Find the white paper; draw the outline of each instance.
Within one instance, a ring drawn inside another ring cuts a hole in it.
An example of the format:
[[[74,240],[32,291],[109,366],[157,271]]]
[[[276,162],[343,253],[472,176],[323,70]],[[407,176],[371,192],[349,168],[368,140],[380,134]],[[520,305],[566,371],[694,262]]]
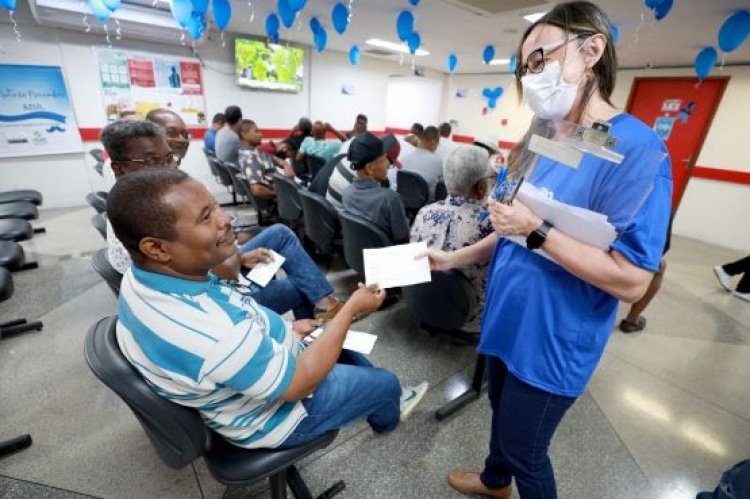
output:
[[[377,340],[377,336],[372,334],[358,331],[349,330],[344,341],[342,348],[361,353],[368,356],[372,351]],[[319,327],[308,335],[304,337],[302,340],[307,346],[317,339],[324,330],[323,327]]]
[[[565,204],[547,197],[536,187],[528,182],[523,182],[516,198],[525,205],[534,213],[541,218],[551,223],[555,229],[577,240],[601,249],[608,249],[615,240],[617,236],[614,226],[608,222],[606,215],[586,209]],[[524,237],[512,236],[506,239],[523,246],[527,245]],[[551,259],[542,249],[534,251],[544,256]]]
[[[247,274],[247,278],[262,287],[265,287],[275,275],[285,261],[284,257],[272,250],[269,250],[273,257],[272,261],[268,263],[260,263],[254,266],[252,270]]]
[[[417,254],[426,251],[427,247],[425,242],[420,242],[383,248],[369,249],[363,249],[365,276],[366,285],[376,284],[383,289],[405,286],[431,281],[431,277],[428,258],[414,259]]]

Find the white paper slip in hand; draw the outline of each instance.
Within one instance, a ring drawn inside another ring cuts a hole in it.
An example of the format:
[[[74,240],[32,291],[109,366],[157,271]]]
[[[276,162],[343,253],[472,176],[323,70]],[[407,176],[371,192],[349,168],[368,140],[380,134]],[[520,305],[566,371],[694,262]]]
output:
[[[372,351],[378,336],[368,333],[350,330],[349,330],[343,344],[342,348],[361,353],[368,356]],[[303,338],[302,341],[305,345],[309,345],[318,338],[323,331],[323,327],[319,327],[308,335]]]
[[[415,259],[416,255],[427,250],[426,242],[421,242],[381,248],[363,250],[366,285],[376,284],[383,289],[411,285],[431,281],[431,277],[428,258]]]
[[[247,274],[247,278],[262,287],[265,287],[275,275],[284,263],[285,259],[284,257],[272,250],[268,250],[274,259],[268,263],[259,263]]]

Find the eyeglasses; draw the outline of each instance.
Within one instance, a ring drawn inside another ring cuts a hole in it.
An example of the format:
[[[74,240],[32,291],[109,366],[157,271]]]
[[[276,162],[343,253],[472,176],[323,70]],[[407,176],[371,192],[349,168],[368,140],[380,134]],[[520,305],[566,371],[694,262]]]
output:
[[[148,168],[173,168],[179,166],[179,160],[175,155],[169,154],[168,156],[162,157],[156,157],[154,156],[143,159],[126,159],[118,160],[116,161],[127,162],[141,163]]]
[[[586,35],[580,34],[569,37],[568,39],[541,47],[531,52],[528,56],[525,64],[521,65],[516,68],[516,76],[519,80],[529,73],[536,74],[540,73],[544,70],[546,57],[547,57],[572,41]]]

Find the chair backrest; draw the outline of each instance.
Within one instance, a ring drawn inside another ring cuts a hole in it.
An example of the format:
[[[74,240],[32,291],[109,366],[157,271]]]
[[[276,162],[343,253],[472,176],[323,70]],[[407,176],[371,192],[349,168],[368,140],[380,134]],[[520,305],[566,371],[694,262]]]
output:
[[[302,219],[303,209],[300,197],[300,188],[295,181],[277,173],[273,174],[273,187],[277,195],[277,204],[278,214],[280,218],[294,224],[298,223]]]
[[[119,396],[134,413],[163,461],[172,468],[179,469],[189,464],[203,453],[208,436],[207,428],[196,411],[173,403],[154,392],[124,356],[119,348],[116,336],[117,317],[108,317],[102,319],[88,331],[85,341],[85,358],[93,374]]]
[[[98,213],[91,218],[91,222],[94,227],[100,234],[106,242],[107,238],[107,224],[106,217],[105,213]]]
[[[234,187],[233,174],[225,165],[222,161],[215,157],[207,157],[212,174],[214,174],[220,184],[225,186],[230,192],[234,192]]]
[[[234,173],[233,177],[235,181],[235,187],[237,195],[245,202],[249,202],[257,212],[257,225],[264,225],[264,220],[263,215],[264,211],[270,211],[273,205],[271,201],[256,198],[252,193],[247,176],[243,173]]]
[[[107,204],[107,194],[102,191],[97,192],[91,192],[87,194],[85,199],[88,204],[94,208],[97,213],[101,213],[106,212]]]
[[[14,293],[14,285],[10,271],[5,268],[0,266],[0,302],[10,299]]]
[[[0,219],[18,219],[31,220],[39,218],[37,206],[32,203],[21,201],[16,202],[4,203],[0,203]]]
[[[443,200],[447,198],[448,194],[447,186],[443,180],[441,180],[436,184],[435,191],[435,201]]]
[[[454,269],[446,272],[432,271],[432,281],[403,288],[403,296],[413,313],[426,325],[439,330],[450,331],[458,329],[465,324],[476,304],[476,299],[470,281],[460,270]]]
[[[314,156],[309,155],[305,155],[305,166],[311,180],[317,173],[325,166],[326,162],[324,159]]]
[[[92,265],[95,271],[100,274],[100,275],[108,285],[117,298],[119,295],[121,282],[123,277],[110,263],[107,256],[107,249],[104,248],[97,251],[92,257]]]
[[[332,253],[334,249],[334,242],[336,238],[340,233],[340,226],[338,214],[333,206],[321,195],[308,191],[300,190],[299,194],[302,207],[302,211],[305,235],[324,253],[328,254]]]
[[[307,190],[323,196],[325,196],[327,192],[330,178],[334,169],[339,162],[347,155],[344,153],[335,156],[324,165],[322,169],[317,172],[315,176],[311,180]]]
[[[202,149],[210,170],[215,179],[218,183],[223,185],[223,182],[221,181],[222,175],[221,169],[217,166],[216,161],[216,157],[214,153],[204,147]]]
[[[94,164],[93,167],[97,173],[101,176],[103,176],[103,169],[104,163],[98,162]]]
[[[397,190],[401,196],[407,213],[415,213],[427,203],[429,198],[429,187],[425,179],[417,173],[400,169],[397,173]]]
[[[344,254],[345,259],[348,265],[364,278],[363,249],[387,247],[393,245],[389,237],[380,229],[371,222],[344,211],[340,211],[338,214],[340,218],[343,238]]]
[[[104,164],[105,160],[103,153],[103,149],[99,148],[95,148],[90,150],[89,149],[89,154],[98,162],[96,163],[100,163]]]

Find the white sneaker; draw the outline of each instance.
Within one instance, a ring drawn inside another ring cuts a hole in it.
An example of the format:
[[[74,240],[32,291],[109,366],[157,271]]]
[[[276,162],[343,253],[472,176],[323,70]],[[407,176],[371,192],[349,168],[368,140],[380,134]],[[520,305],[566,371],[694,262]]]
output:
[[[750,302],[750,292],[746,293],[742,293],[735,291],[732,293],[737,297],[746,301]]]
[[[403,423],[408,418],[427,392],[429,386],[428,382],[425,381],[415,386],[410,386],[402,388],[402,394],[400,400],[400,419]]]
[[[720,283],[727,291],[732,292],[732,277],[724,271],[723,266],[715,266],[713,270],[716,276]]]

